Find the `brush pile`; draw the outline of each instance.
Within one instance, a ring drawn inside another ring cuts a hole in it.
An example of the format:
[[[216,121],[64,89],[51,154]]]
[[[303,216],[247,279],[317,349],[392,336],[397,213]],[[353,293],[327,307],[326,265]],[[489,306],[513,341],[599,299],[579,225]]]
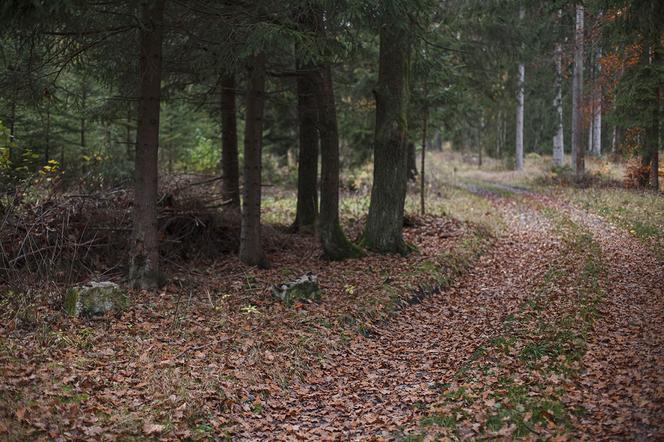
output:
[[[92,277],[116,278],[125,274],[132,227],[133,191],[124,187],[85,193],[60,193],[32,188],[27,191],[17,190],[13,195],[4,195],[0,204],[0,285],[16,288],[39,281],[48,281],[67,285],[88,280]],[[220,194],[217,178],[188,175],[167,176],[162,180],[158,208],[162,260],[165,266],[195,267],[197,263],[234,252],[239,248],[240,226],[239,210],[227,208]],[[286,235],[266,227],[266,250],[282,247],[287,240]]]

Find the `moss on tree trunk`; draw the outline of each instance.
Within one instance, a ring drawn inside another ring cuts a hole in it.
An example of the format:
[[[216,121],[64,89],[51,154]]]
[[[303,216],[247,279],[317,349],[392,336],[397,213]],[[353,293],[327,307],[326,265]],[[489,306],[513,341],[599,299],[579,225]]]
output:
[[[398,17],[389,14],[380,32],[380,47],[378,83],[374,92],[376,100],[376,116],[373,183],[368,217],[363,237],[363,243],[367,248],[385,253],[391,252],[405,254],[411,251],[402,236],[402,229],[407,180],[408,155],[406,141],[407,126],[406,118],[408,94],[407,87],[409,45],[408,40],[408,32],[398,22]]]
[[[130,259],[130,268],[129,279],[132,286],[144,289],[153,289],[158,287],[160,281],[159,264],[159,248],[157,210],[159,121],[160,105],[164,0],[156,0],[144,3],[142,13],[143,26],[140,36],[140,93],[137,138],[137,148],[135,158],[135,180],[134,219]]]

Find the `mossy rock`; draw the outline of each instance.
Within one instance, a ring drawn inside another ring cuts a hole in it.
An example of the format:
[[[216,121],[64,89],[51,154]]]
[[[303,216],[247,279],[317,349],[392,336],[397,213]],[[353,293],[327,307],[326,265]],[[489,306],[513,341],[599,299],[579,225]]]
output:
[[[63,307],[66,313],[73,316],[85,316],[100,315],[110,311],[118,313],[126,309],[128,304],[128,298],[126,294],[117,284],[107,281],[102,282],[93,282],[83,286],[79,286],[68,289],[64,297]]]
[[[317,301],[321,299],[321,291],[315,274],[307,273],[294,281],[273,286],[272,290],[272,294],[287,305],[291,305],[296,301],[300,300],[307,301]]]

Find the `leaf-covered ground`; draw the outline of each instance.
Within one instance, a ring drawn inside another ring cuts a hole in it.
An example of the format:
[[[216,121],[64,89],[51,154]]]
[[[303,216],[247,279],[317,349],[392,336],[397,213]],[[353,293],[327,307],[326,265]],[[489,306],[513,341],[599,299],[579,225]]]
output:
[[[33,309],[19,312],[0,325],[0,437],[11,440],[42,439],[141,440],[159,439],[316,440],[414,440],[499,438],[617,440],[655,440],[664,438],[664,268],[654,252],[625,226],[589,213],[555,193],[545,196],[501,184],[478,181],[464,189],[444,186],[439,193],[448,206],[435,206],[434,215],[412,217],[405,235],[420,251],[406,258],[372,255],[341,263],[324,263],[312,237],[294,235],[285,251],[271,254],[272,270],[258,271],[241,266],[233,256],[183,274],[158,294],[134,293],[132,308],[120,318],[106,317],[89,320],[71,320],[59,313],[55,302],[43,302]],[[324,294],[322,301],[285,307],[269,295],[269,285],[309,271],[318,272]],[[344,212],[345,223],[352,236],[359,234],[364,201]]]

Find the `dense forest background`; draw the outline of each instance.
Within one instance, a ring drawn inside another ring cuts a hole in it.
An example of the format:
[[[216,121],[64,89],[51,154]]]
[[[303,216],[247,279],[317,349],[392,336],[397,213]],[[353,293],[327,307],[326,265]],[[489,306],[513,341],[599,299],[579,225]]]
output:
[[[263,139],[266,181],[296,180],[296,173],[275,173],[286,166],[294,171],[298,151],[297,68],[324,54],[332,69],[339,126],[342,168],[359,167],[372,159],[374,123],[374,89],[377,79],[381,7],[399,9],[398,21],[408,30],[410,42],[408,84],[409,93],[408,139],[419,145],[424,114],[430,127],[426,139],[440,149],[440,140],[451,141],[454,149],[465,149],[504,159],[507,168],[514,162],[515,114],[519,62],[525,64],[525,151],[550,155],[556,130],[554,54],[558,43],[562,51],[562,91],[564,140],[571,140],[571,96],[574,44],[574,6],[563,2],[456,1],[424,2],[351,2],[324,4],[293,2],[282,5],[232,3],[171,3],[165,8],[159,136],[159,166],[162,171],[216,172],[221,160],[221,91],[224,76],[236,76],[239,145],[243,144],[247,63],[252,52],[266,53],[267,93]],[[3,5],[2,76],[3,168],[33,172],[55,160],[64,182],[113,185],[132,181],[139,95],[139,30],[144,26],[139,17],[140,2],[113,3],[75,2],[40,3],[11,1]],[[648,32],[657,34],[659,6],[654,3],[597,1],[586,4],[586,92],[599,88],[604,126],[600,136],[603,153],[627,156],[639,154],[645,136],[633,133],[647,126],[648,111],[641,106],[655,77],[659,41],[649,42]],[[304,30],[298,21],[304,7],[324,10],[325,36],[321,39]],[[519,8],[524,8],[525,19],[519,19]]]
[[[261,239],[261,188],[276,185],[297,186],[297,210],[291,231],[316,230],[326,258],[335,260],[361,255],[361,249],[347,240],[339,223],[340,176],[373,165],[373,175],[363,185],[372,189],[366,224],[359,246],[376,251],[409,253],[401,233],[407,180],[416,180],[420,153],[421,212],[425,212],[425,150],[449,146],[482,166],[483,158],[494,158],[503,168],[521,170],[528,155],[552,155],[556,172],[573,171],[578,184],[586,178],[585,156],[608,156],[617,161],[633,159],[626,178],[633,185],[658,189],[661,91],[662,5],[652,1],[535,2],[519,1],[316,2],[299,0],[278,5],[267,2],[159,2],[5,2],[2,11],[3,30],[0,75],[1,126],[0,177],[4,189],[2,208],[15,206],[34,188],[56,193],[77,189],[86,192],[124,187],[133,190],[129,275],[135,286],[155,287],[159,280],[159,238],[170,224],[159,219],[158,210],[172,204],[172,196],[157,184],[179,174],[218,176],[222,197],[216,207],[241,211],[240,259],[249,265],[267,266]],[[342,179],[341,190],[357,190],[357,182]],[[25,257],[6,258],[8,268]]]

